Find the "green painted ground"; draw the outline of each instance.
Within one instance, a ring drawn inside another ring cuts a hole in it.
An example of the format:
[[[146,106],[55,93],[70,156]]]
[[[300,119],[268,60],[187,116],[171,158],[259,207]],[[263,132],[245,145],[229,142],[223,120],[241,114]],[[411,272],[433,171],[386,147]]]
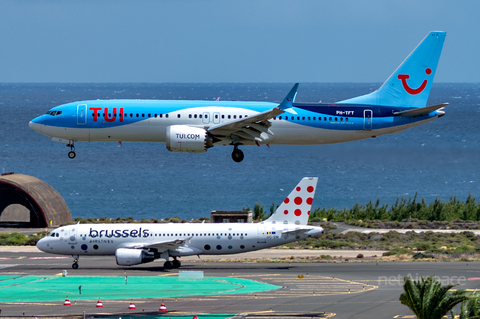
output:
[[[276,289],[281,287],[245,279],[237,278],[206,277],[202,280],[182,279],[175,277],[143,276],[129,276],[126,285],[124,276],[114,276],[110,277],[94,276],[0,276],[0,302],[32,302],[65,300],[66,296],[71,300],[120,299],[161,298],[224,294],[252,293]],[[81,294],[78,293],[81,284]]]

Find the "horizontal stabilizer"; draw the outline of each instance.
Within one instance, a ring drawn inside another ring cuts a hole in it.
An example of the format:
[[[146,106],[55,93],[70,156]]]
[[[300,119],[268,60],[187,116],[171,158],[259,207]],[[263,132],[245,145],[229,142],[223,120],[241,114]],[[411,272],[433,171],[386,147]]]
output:
[[[282,231],[282,234],[297,234],[306,233],[315,228],[312,227],[302,227],[292,230],[286,230]]]
[[[430,106],[429,106],[402,111],[394,112],[393,115],[396,116],[405,116],[410,117],[424,115],[441,108],[446,106],[450,103],[444,103],[436,105]]]

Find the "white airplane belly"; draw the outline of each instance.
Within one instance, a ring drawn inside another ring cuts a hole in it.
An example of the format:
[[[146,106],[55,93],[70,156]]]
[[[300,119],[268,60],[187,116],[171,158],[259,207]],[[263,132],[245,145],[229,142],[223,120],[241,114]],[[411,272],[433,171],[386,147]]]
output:
[[[139,122],[120,126],[105,128],[71,128],[47,126],[43,127],[42,133],[48,136],[60,138],[77,141],[102,141],[106,142],[113,141],[138,142],[165,142],[165,126],[156,125],[155,123],[147,123]]]

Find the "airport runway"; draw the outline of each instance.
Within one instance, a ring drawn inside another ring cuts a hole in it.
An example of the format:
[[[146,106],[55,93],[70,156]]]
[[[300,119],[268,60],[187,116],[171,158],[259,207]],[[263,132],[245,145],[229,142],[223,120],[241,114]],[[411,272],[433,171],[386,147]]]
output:
[[[218,262],[207,262],[190,259],[183,262],[181,270],[202,270],[206,276],[245,278],[280,286],[280,289],[257,293],[246,294],[175,298],[134,300],[137,310],[128,310],[130,299],[103,301],[104,308],[95,308],[96,300],[76,302],[73,295],[68,298],[73,302],[71,307],[63,306],[63,301],[38,303],[0,303],[1,316],[69,316],[83,316],[84,310],[88,318],[96,314],[120,316],[143,315],[159,316],[158,308],[163,300],[169,311],[161,316],[170,317],[184,315],[189,316],[204,314],[235,314],[239,316],[257,319],[276,319],[306,317],[367,318],[412,318],[410,310],[399,303],[398,299],[402,290],[403,276],[410,275],[414,277],[434,274],[444,280],[460,284],[457,288],[472,289],[480,288],[480,263],[377,263],[297,263]],[[67,269],[69,275],[125,276],[151,276],[178,275],[178,270],[163,270],[161,261],[134,267],[118,267],[113,257],[86,257],[79,260],[80,268],[76,270],[71,269],[72,257],[64,258],[39,252],[0,252],[0,275],[24,274],[33,275],[56,275]],[[294,254],[290,250],[288,255]]]

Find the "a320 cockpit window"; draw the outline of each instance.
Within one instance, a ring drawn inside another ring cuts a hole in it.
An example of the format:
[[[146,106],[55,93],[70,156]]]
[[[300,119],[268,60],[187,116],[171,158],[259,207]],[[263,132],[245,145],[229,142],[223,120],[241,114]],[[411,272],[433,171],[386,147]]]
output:
[[[54,232],[53,231],[50,235],[50,237],[59,237],[59,234]]]
[[[53,116],[57,116],[62,114],[62,111],[48,111],[46,114]]]

